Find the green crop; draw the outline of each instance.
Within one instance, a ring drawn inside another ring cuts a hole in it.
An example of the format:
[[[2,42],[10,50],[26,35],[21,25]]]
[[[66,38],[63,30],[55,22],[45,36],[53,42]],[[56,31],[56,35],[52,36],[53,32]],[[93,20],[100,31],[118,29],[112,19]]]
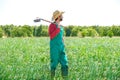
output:
[[[69,64],[69,77],[68,75],[69,80],[120,80],[120,38],[86,38],[68,37],[70,38],[65,38],[65,42],[66,52],[68,58]],[[43,37],[39,38],[8,38],[4,39],[2,37],[0,40],[0,80],[50,80],[50,71],[49,44],[49,38]],[[57,80],[61,80],[60,63],[57,68],[56,73],[55,79]]]

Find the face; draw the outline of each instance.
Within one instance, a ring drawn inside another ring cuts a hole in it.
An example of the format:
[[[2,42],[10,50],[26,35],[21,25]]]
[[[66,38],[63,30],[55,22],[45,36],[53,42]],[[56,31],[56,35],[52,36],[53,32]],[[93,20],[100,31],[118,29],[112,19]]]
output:
[[[62,21],[63,20],[63,16],[62,15],[59,17],[59,21]]]

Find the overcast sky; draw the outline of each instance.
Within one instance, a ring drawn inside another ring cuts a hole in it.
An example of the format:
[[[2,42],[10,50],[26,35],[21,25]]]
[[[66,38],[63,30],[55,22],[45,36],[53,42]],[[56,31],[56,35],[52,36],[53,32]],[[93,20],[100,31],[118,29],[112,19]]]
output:
[[[8,24],[21,25],[27,24],[28,25],[38,25],[43,24],[48,25],[48,23],[42,21],[41,23],[37,23],[37,24],[33,22],[33,18],[34,19],[37,17],[43,18],[49,20],[51,20],[52,15],[55,10],[65,11],[64,16],[63,14],[64,20],[62,23],[62,25],[114,25],[120,25],[120,0],[0,0],[0,25]]]

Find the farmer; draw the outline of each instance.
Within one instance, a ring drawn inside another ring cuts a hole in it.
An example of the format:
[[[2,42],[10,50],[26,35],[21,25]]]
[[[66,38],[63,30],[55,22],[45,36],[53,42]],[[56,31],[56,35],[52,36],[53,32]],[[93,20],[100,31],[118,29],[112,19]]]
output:
[[[63,19],[63,18],[62,14],[65,12],[61,12],[57,10],[53,13],[53,15],[52,19],[54,20],[54,23],[51,23],[49,26],[49,28],[48,32],[49,30],[50,42],[50,60],[51,64],[50,62],[51,72],[51,78],[54,78],[55,74],[55,71],[58,64],[59,62],[61,65],[61,74],[63,78],[67,78],[68,74],[68,64],[67,57],[65,53],[65,48],[63,39],[63,35],[64,31],[63,33],[64,29],[63,31],[63,26],[60,25],[60,23]]]

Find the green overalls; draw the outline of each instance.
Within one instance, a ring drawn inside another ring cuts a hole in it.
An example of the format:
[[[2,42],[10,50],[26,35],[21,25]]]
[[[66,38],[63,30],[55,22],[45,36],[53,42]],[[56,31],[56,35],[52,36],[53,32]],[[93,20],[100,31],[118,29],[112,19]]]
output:
[[[51,72],[54,77],[55,75],[55,70],[59,62],[61,64],[61,68],[62,76],[67,76],[68,74],[68,62],[67,57],[65,53],[65,48],[63,40],[63,32],[64,34],[63,30],[64,31],[62,26],[60,26],[60,31],[57,36],[54,36],[56,37],[51,40],[50,41],[50,57],[51,61],[50,59],[51,62],[50,66],[51,64]],[[56,27],[58,28],[57,25]]]

